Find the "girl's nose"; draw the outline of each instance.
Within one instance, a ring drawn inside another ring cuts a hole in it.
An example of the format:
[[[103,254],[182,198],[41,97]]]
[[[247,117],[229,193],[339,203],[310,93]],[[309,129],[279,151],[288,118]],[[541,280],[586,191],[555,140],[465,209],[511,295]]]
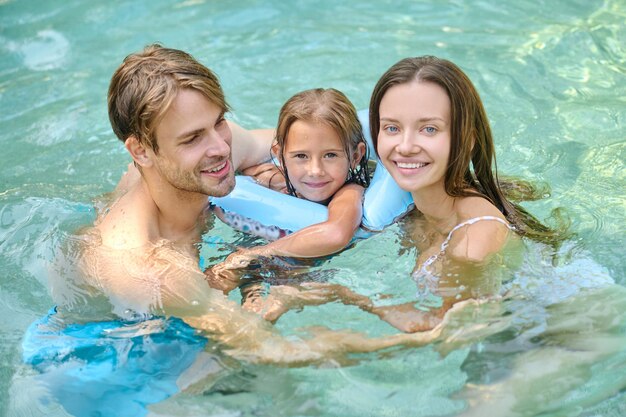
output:
[[[310,171],[311,175],[313,175],[318,176],[323,174],[324,172],[323,165],[321,161],[316,159],[312,159],[310,165]]]

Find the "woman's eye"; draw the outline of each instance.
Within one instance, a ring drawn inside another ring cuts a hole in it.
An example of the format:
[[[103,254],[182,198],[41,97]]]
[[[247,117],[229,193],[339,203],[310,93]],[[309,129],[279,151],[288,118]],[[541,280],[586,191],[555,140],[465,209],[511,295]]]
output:
[[[425,133],[431,135],[435,134],[437,131],[438,130],[434,127],[432,126],[428,126],[424,128]]]
[[[387,126],[383,129],[387,132],[392,134],[395,133],[396,133],[400,130],[395,126]]]

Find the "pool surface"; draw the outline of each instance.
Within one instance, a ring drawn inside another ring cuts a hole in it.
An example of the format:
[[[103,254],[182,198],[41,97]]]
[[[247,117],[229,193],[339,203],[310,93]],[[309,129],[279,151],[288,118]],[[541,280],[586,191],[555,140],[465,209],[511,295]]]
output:
[[[163,0],[123,2],[0,0],[0,357],[0,416],[56,416],[81,415],[62,405],[67,391],[41,383],[39,370],[23,362],[22,340],[30,325],[45,316],[53,304],[48,288],[48,267],[65,235],[95,219],[94,200],[114,187],[130,159],[110,128],[105,107],[109,77],[125,56],[154,41],[188,51],[218,74],[233,112],[230,117],[247,128],[274,126],[280,106],[295,92],[314,87],[333,87],[345,92],[359,110],[367,108],[373,85],[388,67],[403,57],[430,54],[453,60],[474,80],[492,123],[500,173],[550,184],[551,194],[524,206],[543,219],[556,207],[567,208],[575,236],[556,252],[527,241],[521,263],[503,268],[505,288],[515,296],[476,313],[466,335],[419,349],[392,349],[379,354],[355,355],[352,365],[287,368],[246,364],[218,353],[209,360],[196,360],[202,371],[185,373],[185,382],[154,404],[141,405],[141,411],[154,416],[593,416],[626,416],[626,269],[623,260],[626,243],[626,3],[621,0],[519,1],[509,4],[493,1],[266,1]],[[343,253],[312,266],[307,279],[337,282],[367,296],[392,295],[382,302],[404,302],[415,296],[415,285],[410,276],[417,254],[403,248],[403,226],[395,225]],[[331,304],[288,313],[276,325],[286,335],[311,324],[360,330],[374,336],[394,333],[395,329],[356,308]],[[234,245],[250,243],[250,239],[218,222],[200,251],[207,262],[222,260]],[[148,376],[137,370],[137,381]]]

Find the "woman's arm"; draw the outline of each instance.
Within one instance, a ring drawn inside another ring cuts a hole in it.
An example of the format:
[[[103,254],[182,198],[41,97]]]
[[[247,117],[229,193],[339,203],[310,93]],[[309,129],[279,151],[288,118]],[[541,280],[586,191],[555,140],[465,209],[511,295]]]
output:
[[[416,270],[418,274],[423,273],[436,275],[436,288],[429,288],[433,295],[442,298],[440,307],[424,310],[415,306],[420,302],[378,307],[372,305],[360,305],[362,309],[374,314],[394,327],[405,332],[419,332],[435,328],[443,319],[449,309],[459,302],[471,299],[480,299],[496,295],[501,285],[498,277],[490,266],[496,259],[492,256],[501,250],[509,239],[510,231],[506,225],[498,221],[490,220],[482,220],[463,227],[454,232],[445,251],[434,264],[425,267],[426,271],[422,270],[425,265],[421,263]],[[453,280],[446,277],[455,277]]]

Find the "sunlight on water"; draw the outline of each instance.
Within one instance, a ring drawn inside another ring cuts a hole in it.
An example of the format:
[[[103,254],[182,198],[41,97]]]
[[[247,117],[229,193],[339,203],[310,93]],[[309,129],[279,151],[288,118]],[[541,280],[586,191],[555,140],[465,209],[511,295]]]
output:
[[[47,271],[68,234],[94,220],[94,200],[114,187],[130,159],[111,131],[106,110],[107,87],[113,71],[125,56],[153,42],[187,50],[218,74],[234,112],[228,116],[247,128],[274,126],[280,105],[295,92],[312,87],[334,87],[344,91],[359,109],[366,108],[376,79],[393,63],[406,56],[433,54],[453,60],[465,70],[478,87],[493,126],[500,172],[550,184],[550,197],[523,205],[543,219],[556,207],[566,207],[576,236],[556,251],[527,241],[514,262],[508,259],[500,265],[504,281],[500,301],[482,305],[459,316],[442,342],[418,349],[391,349],[379,354],[353,355],[351,366],[339,367],[329,361],[322,366],[293,369],[247,364],[209,347],[175,382],[185,390],[149,407],[153,415],[204,416],[282,415],[287,416],[433,416],[437,415],[550,416],[625,416],[626,270],[623,262],[626,170],[626,3],[617,0],[535,2],[451,1],[348,2],[258,1],[219,2],[202,0],[98,3],[76,0],[60,3],[29,0],[0,0],[0,226],[0,333],[0,358],[6,366],[0,378],[0,416],[71,416],[55,386],[22,360],[22,342],[26,329],[52,307]],[[415,265],[415,248],[407,249],[401,225],[396,225],[341,254],[314,264],[305,272],[281,264],[267,265],[270,278],[330,282],[345,285],[383,305],[415,301],[415,284],[409,276]],[[309,325],[356,329],[373,336],[396,333],[389,325],[355,307],[336,303],[287,313],[275,326],[294,339]],[[199,250],[205,265],[214,264],[239,247],[260,243],[217,222]],[[132,345],[131,339],[153,332],[153,327],[132,327],[114,330],[106,341],[122,364],[138,365],[131,359],[147,350],[168,356],[155,336],[155,344]],[[68,392],[82,392],[61,368],[52,366],[54,376],[68,384]],[[193,331],[178,349],[196,354]],[[154,381],[149,367],[128,376]],[[75,357],[66,367],[79,367],[90,361]],[[190,328],[177,325],[164,328],[184,335]]]

